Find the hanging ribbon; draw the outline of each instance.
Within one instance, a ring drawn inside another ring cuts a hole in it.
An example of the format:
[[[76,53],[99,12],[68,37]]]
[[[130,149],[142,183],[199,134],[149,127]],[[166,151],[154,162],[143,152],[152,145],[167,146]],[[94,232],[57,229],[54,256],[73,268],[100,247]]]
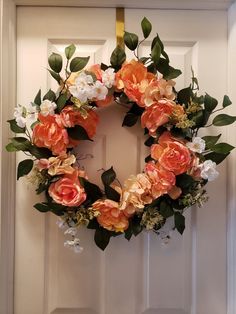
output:
[[[118,45],[122,48],[124,48],[124,43],[123,39],[124,31],[124,26],[125,22],[124,17],[124,8],[116,8],[116,39],[117,45]]]

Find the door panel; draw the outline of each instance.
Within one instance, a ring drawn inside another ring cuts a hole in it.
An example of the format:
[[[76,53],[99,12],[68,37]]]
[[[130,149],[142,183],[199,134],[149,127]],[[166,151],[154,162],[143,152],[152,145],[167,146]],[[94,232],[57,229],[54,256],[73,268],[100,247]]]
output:
[[[128,242],[124,239],[114,238],[104,253],[94,245],[92,232],[81,228],[79,237],[84,248],[83,254],[76,254],[63,246],[65,237],[62,230],[56,225],[57,217],[38,213],[31,207],[39,200],[34,194],[34,189],[23,180],[17,184],[16,201],[15,293],[15,314],[60,314],[222,314],[226,314],[226,209],[225,166],[222,166],[220,179],[209,186],[210,201],[201,209],[196,209],[186,212],[187,227],[183,237],[174,232],[171,241],[166,244],[154,234],[146,233]],[[17,13],[18,20],[17,29],[17,102],[25,105],[32,100],[40,87],[44,90],[57,87],[50,76],[46,73],[47,57],[52,51],[62,52],[65,46],[73,42],[77,45],[79,56],[91,55],[90,63],[109,63],[109,57],[115,46],[115,9],[45,8],[27,8],[19,7]],[[226,89],[226,40],[227,32],[225,12],[135,10],[126,10],[126,29],[132,32],[140,32],[140,22],[144,15],[153,22],[153,31],[157,30],[164,41],[173,65],[183,70],[183,75],[177,82],[178,90],[190,82],[192,64],[203,89],[221,99]],[[85,167],[91,181],[99,184],[101,171],[113,165],[121,182],[131,174],[139,173],[142,169],[145,152],[142,132],[138,126],[131,129],[121,128],[122,120],[126,109],[115,104],[110,107],[99,111],[100,123],[95,141],[91,143],[83,143],[78,149],[81,166]],[[150,41],[143,45],[141,53],[145,55],[149,53]],[[216,190],[221,191],[221,195],[214,194]],[[18,161],[24,156],[18,154]]]

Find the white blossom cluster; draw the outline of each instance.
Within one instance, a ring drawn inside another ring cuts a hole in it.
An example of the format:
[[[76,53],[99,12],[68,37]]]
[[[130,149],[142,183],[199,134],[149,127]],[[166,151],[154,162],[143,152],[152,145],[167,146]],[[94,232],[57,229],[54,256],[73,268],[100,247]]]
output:
[[[37,120],[38,114],[38,110],[37,106],[33,103],[31,103],[27,106],[25,106],[17,105],[14,110],[14,115],[16,122],[19,127],[24,128],[28,122],[29,123],[31,124],[33,123]],[[44,116],[51,115],[55,114],[54,113],[55,108],[56,110],[57,104],[49,100],[43,100],[43,101],[39,107],[39,108],[40,113]]]
[[[207,160],[200,164],[199,167],[201,171],[201,173],[200,174],[202,178],[209,181],[213,181],[214,180],[218,177],[219,173],[216,169],[216,163],[211,160]],[[192,151],[198,153],[203,153],[206,145],[204,140],[200,137],[194,137],[192,140],[192,142],[189,142],[185,145]]]
[[[108,94],[108,89],[112,87],[114,85],[115,79],[115,74],[114,69],[110,68],[108,68],[108,69],[102,72],[102,81],[96,80],[95,82],[92,76],[92,75],[81,72],[75,80],[75,81],[74,85],[70,86],[69,89],[70,93],[82,103],[86,103],[87,101],[96,99],[97,100],[104,100]]]
[[[63,229],[67,228],[64,233],[66,235],[67,235],[71,236],[71,240],[66,240],[64,243],[64,247],[70,248],[71,249],[76,253],[81,253],[83,250],[83,246],[82,248],[80,244],[80,240],[77,236],[78,230],[76,227],[69,227],[68,229],[68,225],[65,220],[61,219],[57,221],[57,224],[59,228]]]
[[[31,124],[35,122],[37,119],[37,115],[38,115],[36,106],[32,103],[31,103],[27,106],[25,106],[17,105],[14,110],[14,116],[17,124],[20,128],[24,128],[25,127],[27,122],[31,123]]]

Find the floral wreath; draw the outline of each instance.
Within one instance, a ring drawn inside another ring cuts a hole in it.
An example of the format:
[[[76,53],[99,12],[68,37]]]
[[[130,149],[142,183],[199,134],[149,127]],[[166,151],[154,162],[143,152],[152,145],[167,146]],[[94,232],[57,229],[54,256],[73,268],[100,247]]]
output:
[[[140,42],[137,34],[125,32],[123,37],[126,47],[134,52],[135,59],[127,62],[125,51],[118,45],[112,53],[109,66],[95,64],[85,69],[90,57],[73,57],[76,48],[73,44],[65,48],[66,63],[65,76],[61,74],[63,65],[62,56],[53,52],[48,59],[50,75],[60,84],[56,93],[50,89],[42,98],[40,89],[32,103],[28,106],[19,105],[15,108],[14,119],[8,121],[13,132],[24,134],[12,138],[6,148],[8,152],[22,151],[31,157],[20,162],[17,171],[17,179],[24,176],[36,184],[36,194],[45,193],[46,200],[33,206],[41,212],[51,212],[61,217],[59,225],[66,228],[65,233],[72,237],[64,243],[78,252],[82,249],[77,234],[78,227],[84,225],[91,229],[95,229],[94,239],[97,246],[104,250],[112,237],[123,235],[128,240],[145,230],[151,230],[165,238],[169,238],[169,230],[175,229],[182,234],[185,227],[184,211],[195,204],[200,206],[208,199],[204,186],[218,176],[216,166],[228,156],[233,147],[226,143],[217,143],[221,135],[198,137],[199,128],[211,126],[226,126],[236,121],[236,117],[225,114],[214,115],[212,122],[207,124],[211,115],[232,104],[229,97],[224,95],[222,108],[216,109],[219,102],[208,94],[198,96],[199,88],[197,79],[192,71],[192,82],[187,88],[177,91],[173,80],[180,75],[181,71],[170,66],[170,61],[160,37],[156,35],[151,44],[151,54],[147,57],[139,57],[139,46],[150,35],[153,25],[145,18],[140,22],[144,38]],[[123,121],[122,127],[131,127],[140,121],[146,137],[145,145],[150,148],[150,154],[146,157],[143,172],[129,176],[122,186],[117,179],[113,166],[101,174],[102,188],[89,181],[85,169],[80,169],[74,149],[85,140],[91,140],[96,133],[96,129],[99,119],[95,109],[108,106],[115,101],[126,105],[128,109]],[[164,225],[169,227],[163,233]]]

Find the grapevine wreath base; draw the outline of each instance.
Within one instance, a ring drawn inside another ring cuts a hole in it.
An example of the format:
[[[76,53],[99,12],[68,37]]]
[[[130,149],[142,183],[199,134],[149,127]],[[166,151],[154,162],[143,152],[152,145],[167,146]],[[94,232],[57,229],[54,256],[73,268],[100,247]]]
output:
[[[60,217],[60,225],[66,228],[65,234],[69,234],[72,238],[64,244],[79,253],[81,248],[77,234],[78,227],[82,225],[95,230],[94,238],[97,245],[104,250],[112,237],[123,235],[128,240],[145,230],[151,230],[157,234],[161,233],[162,228],[171,216],[174,223],[169,229],[176,229],[182,234],[185,227],[184,211],[195,204],[200,205],[208,199],[204,186],[218,176],[216,166],[228,156],[233,147],[226,143],[218,143],[221,135],[198,137],[198,130],[204,127],[228,125],[236,121],[236,117],[221,113],[213,114],[232,104],[229,97],[225,95],[221,106],[216,109],[219,102],[208,94],[200,95],[197,78],[192,73],[192,83],[178,92],[175,88],[175,80],[182,72],[170,66],[170,60],[158,35],[152,40],[150,55],[146,57],[139,57],[139,49],[144,40],[150,36],[152,24],[145,17],[141,23],[143,37],[140,41],[135,33],[124,32],[124,42],[127,48],[134,52],[134,59],[127,61],[125,51],[117,45],[111,56],[110,65],[96,64],[86,68],[89,58],[73,57],[76,49],[73,44],[65,48],[66,63],[63,71],[63,57],[56,53],[51,54],[48,60],[49,66],[48,71],[58,83],[59,87],[56,93],[50,89],[42,98],[40,89],[31,105],[25,106],[18,105],[15,109],[14,119],[8,121],[12,131],[20,136],[13,137],[7,147],[8,152],[22,151],[29,157],[18,164],[17,179],[25,175],[36,184],[36,194],[45,193],[46,200],[33,206],[41,212],[51,212]],[[121,126],[130,128],[138,122],[146,135],[145,145],[151,150],[146,158],[143,172],[128,176],[122,186],[117,179],[115,171],[112,166],[101,174],[102,187],[96,186],[79,165],[75,149],[79,151],[84,141],[91,141],[96,133],[96,129],[99,121],[96,109],[106,107],[115,102],[127,106],[128,110]]]

